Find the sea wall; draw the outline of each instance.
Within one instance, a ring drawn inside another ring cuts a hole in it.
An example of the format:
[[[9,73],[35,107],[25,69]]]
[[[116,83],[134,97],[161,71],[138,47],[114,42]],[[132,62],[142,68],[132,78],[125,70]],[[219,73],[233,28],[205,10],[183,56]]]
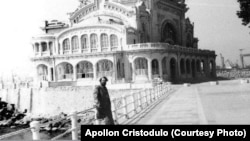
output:
[[[0,92],[0,96],[2,100],[15,105],[18,110],[22,111],[26,109],[34,115],[50,116],[59,114],[61,112],[68,113],[68,114],[74,111],[82,111],[93,106],[93,87],[73,87],[63,86],[65,87],[47,88],[33,88],[1,89]],[[116,90],[110,89],[109,92],[111,98],[118,97],[129,94],[139,89],[130,89]]]

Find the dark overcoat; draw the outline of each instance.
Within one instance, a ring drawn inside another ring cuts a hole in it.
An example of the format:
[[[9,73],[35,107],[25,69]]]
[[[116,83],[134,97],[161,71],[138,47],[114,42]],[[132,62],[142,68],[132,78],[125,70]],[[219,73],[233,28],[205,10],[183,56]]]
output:
[[[114,121],[112,115],[111,107],[111,103],[108,91],[106,87],[104,86],[96,86],[93,94],[94,96],[94,106],[96,109],[97,110],[96,117],[99,120],[104,120],[104,124],[108,124],[110,125],[114,124]]]

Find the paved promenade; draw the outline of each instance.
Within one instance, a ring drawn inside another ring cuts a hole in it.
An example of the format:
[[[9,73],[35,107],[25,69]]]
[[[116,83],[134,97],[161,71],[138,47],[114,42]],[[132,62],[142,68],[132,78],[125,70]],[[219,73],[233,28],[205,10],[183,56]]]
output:
[[[170,96],[170,97],[163,100],[156,106],[134,123],[131,124],[141,124],[145,125],[150,124],[162,125],[169,124],[221,124],[250,124],[250,108],[250,84],[240,84],[240,81],[226,81],[222,82],[218,85],[211,86],[210,83],[205,83],[193,85],[189,87],[179,86],[181,87]]]

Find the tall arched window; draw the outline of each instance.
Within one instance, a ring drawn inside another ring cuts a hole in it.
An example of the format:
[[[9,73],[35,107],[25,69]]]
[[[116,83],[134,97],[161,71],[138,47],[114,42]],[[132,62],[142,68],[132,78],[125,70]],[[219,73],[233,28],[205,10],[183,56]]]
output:
[[[135,71],[136,75],[147,75],[148,73],[148,66],[147,59],[145,58],[138,58],[134,61],[135,65]]]
[[[97,77],[99,78],[104,76],[108,77],[112,77],[113,75],[113,62],[112,62],[109,60],[100,60],[99,62],[98,60],[97,67]]]
[[[169,23],[166,23],[163,28],[162,33],[162,41],[170,44],[176,44],[177,42],[177,36],[176,31],[173,25]]]
[[[101,34],[101,48],[103,49],[108,48],[108,35],[106,34]]]
[[[97,36],[96,34],[91,34],[90,39],[91,45],[91,49],[97,49],[97,39],[98,41]]]
[[[158,60],[154,59],[152,62],[152,75],[159,75],[159,67]]]
[[[37,43],[35,43],[35,52],[39,52],[39,44]]]
[[[86,35],[82,35],[81,38],[81,43],[82,49],[87,49],[88,47],[88,36]]]
[[[110,41],[111,47],[118,47],[118,37],[116,35],[112,34],[110,37]]]
[[[65,51],[69,51],[70,50],[69,39],[65,39],[63,42],[63,50]]]
[[[79,41],[77,36],[73,36],[72,39],[72,49],[73,51],[77,51],[79,48]]]
[[[77,78],[93,78],[93,67],[92,63],[85,61],[83,61],[77,64]]]
[[[42,52],[44,52],[48,51],[47,44],[46,42],[42,42],[41,44],[42,48]]]
[[[38,66],[37,67],[37,72],[38,78],[42,81],[47,81],[48,75],[48,67],[42,64]]]

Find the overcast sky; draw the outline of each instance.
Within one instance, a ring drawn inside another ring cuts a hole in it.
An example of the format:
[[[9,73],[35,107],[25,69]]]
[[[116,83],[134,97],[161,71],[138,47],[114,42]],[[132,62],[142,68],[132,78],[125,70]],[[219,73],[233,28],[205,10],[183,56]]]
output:
[[[68,16],[67,13],[75,10],[78,5],[78,0],[12,0],[8,1],[6,0],[0,2],[0,18],[1,16],[0,29],[1,48],[0,55],[0,73],[3,72],[20,71],[28,73],[32,66],[30,59],[32,52],[32,47],[30,43],[31,37],[39,32],[44,20],[50,20],[57,19],[67,21]],[[250,29],[242,25],[240,19],[236,16],[236,12],[239,8],[238,3],[234,0],[186,0],[187,4],[190,9],[187,14],[195,24],[195,36],[199,38],[199,48],[215,50],[218,56],[221,52],[225,59],[229,59],[234,62],[239,59],[239,49],[244,48],[250,48]],[[218,62],[220,61],[219,55],[217,58]]]

